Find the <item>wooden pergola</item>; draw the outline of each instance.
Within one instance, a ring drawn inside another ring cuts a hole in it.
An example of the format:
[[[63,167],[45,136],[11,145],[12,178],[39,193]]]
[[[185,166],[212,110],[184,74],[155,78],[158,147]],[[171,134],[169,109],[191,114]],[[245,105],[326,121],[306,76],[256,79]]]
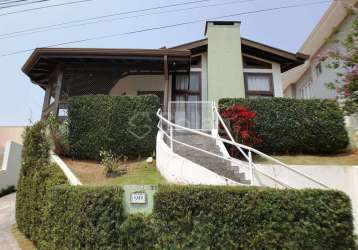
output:
[[[46,117],[51,111],[61,118],[59,110],[66,107],[68,99],[74,96],[94,94],[108,94],[113,87],[120,79],[129,75],[156,75],[163,74],[165,81],[165,87],[169,89],[169,75],[177,72],[190,74],[190,58],[191,54],[190,50],[172,49],[158,49],[154,50],[144,49],[99,49],[65,48],[38,48],[31,55],[21,70],[30,78],[33,83],[42,87],[45,91],[42,113],[42,117]]]

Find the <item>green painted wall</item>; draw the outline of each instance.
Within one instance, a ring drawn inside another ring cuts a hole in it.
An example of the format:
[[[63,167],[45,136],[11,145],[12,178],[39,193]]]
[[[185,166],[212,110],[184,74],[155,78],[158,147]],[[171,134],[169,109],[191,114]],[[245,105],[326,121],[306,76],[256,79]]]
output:
[[[243,72],[243,67],[241,47],[240,23],[236,23],[233,25],[215,25],[209,21],[207,29],[208,45],[208,100],[213,101],[217,101],[221,98],[230,97],[245,97],[245,90]]]
[[[139,213],[148,214],[152,213],[154,204],[154,195],[157,190],[157,186],[145,185],[125,185],[123,186],[124,192],[124,197],[123,201],[124,211],[126,215],[130,214]],[[132,204],[130,201],[130,195],[136,192],[145,192],[147,200],[146,204]]]

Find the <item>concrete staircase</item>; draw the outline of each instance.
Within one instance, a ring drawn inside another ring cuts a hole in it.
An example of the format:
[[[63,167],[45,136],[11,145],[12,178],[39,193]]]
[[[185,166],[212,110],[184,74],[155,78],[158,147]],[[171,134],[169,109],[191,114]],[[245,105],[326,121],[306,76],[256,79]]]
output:
[[[218,174],[227,178],[245,185],[250,184],[250,180],[247,179],[244,172],[239,170],[239,167],[235,166],[231,166],[230,161],[214,156],[208,154],[188,147],[178,143],[173,142],[173,146],[174,152],[183,157],[189,160]],[[189,134],[176,132],[173,136],[175,140],[182,142],[218,155],[223,155],[216,143],[217,142],[213,139],[200,135]]]

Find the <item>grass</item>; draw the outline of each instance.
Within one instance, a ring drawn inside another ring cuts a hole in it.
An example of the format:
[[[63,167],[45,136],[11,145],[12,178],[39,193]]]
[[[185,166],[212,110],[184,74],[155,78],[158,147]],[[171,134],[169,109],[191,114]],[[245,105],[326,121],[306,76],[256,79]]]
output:
[[[32,242],[23,234],[20,232],[16,224],[15,224],[11,226],[11,231],[15,238],[20,248],[20,249],[25,250],[36,250],[36,248]]]
[[[350,152],[333,155],[285,155],[271,156],[284,163],[291,165],[340,165],[347,166],[358,165],[358,151],[354,152]],[[266,160],[262,158],[258,158],[256,161],[257,163],[266,164],[274,164],[273,162]]]
[[[64,159],[65,162],[74,173],[80,180],[83,184],[88,185],[130,185],[134,184],[143,185],[155,185],[162,184],[166,182],[164,178],[160,174],[157,170],[154,163],[150,164],[143,161],[136,161],[127,163],[128,172],[124,175],[117,177],[104,177],[103,170],[98,163],[91,161],[80,161],[76,160]]]

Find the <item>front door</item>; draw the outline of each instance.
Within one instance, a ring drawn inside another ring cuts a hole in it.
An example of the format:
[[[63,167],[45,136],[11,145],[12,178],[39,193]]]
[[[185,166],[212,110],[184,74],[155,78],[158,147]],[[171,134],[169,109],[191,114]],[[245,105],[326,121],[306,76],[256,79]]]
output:
[[[199,102],[201,99],[201,72],[191,72],[190,77],[186,74],[178,74],[174,75],[173,80],[173,96],[172,111],[174,115],[175,122],[180,125],[185,126],[189,128],[196,129],[200,129],[201,121],[201,106]]]

